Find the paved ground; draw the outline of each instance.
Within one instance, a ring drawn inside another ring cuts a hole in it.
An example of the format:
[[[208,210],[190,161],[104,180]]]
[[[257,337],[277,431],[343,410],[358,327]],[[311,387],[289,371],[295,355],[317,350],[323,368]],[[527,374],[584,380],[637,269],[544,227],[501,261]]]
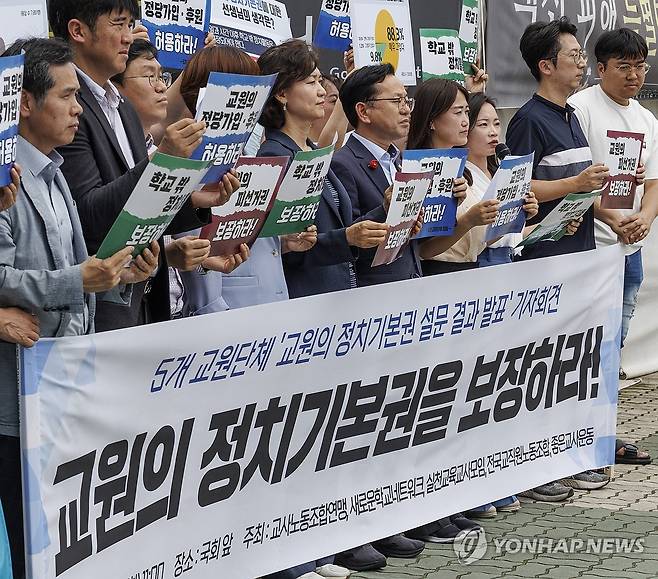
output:
[[[401,578],[447,579],[466,577],[474,579],[534,577],[600,579],[604,577],[644,579],[658,575],[658,373],[644,378],[641,384],[621,391],[618,418],[618,434],[629,441],[637,442],[641,448],[649,451],[657,464],[645,467],[615,466],[615,478],[606,488],[596,491],[577,491],[569,502],[558,504],[542,503],[524,500],[523,507],[518,513],[502,515],[483,523],[488,541],[488,548],[482,559],[469,565],[460,563],[452,547],[429,544],[417,560],[409,560],[389,558],[387,567],[379,571],[352,575],[353,579],[384,579]],[[532,538],[567,539],[553,546],[567,546],[570,539],[607,539],[591,546],[593,551],[598,545],[601,553],[517,552],[518,540],[508,543],[511,552],[496,553],[495,540]],[[616,552],[615,539],[621,544],[627,538],[626,549],[634,552]]]

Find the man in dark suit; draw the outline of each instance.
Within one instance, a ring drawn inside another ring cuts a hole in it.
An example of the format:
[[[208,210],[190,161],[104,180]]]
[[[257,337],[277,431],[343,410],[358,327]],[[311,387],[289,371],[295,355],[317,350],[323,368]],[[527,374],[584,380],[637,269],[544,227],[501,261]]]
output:
[[[401,162],[400,152],[393,142],[406,138],[409,128],[412,101],[408,100],[405,86],[395,77],[393,67],[387,64],[361,68],[350,75],[340,89],[340,99],[349,122],[356,130],[342,148],[333,156],[332,169],[347,191],[352,203],[353,219],[357,220],[382,204],[385,192],[392,184]],[[360,287],[422,276],[415,243],[411,242],[392,264],[375,267],[370,267],[377,248],[361,251],[356,264],[357,283]]]
[[[144,136],[138,116],[128,101],[122,98],[109,79],[125,69],[135,20],[139,13],[136,0],[113,0],[101,3],[91,0],[59,0],[50,4],[49,17],[54,34],[68,41],[73,50],[80,84],[79,101],[83,109],[78,132],[73,142],[59,150],[65,161],[62,169],[77,205],[89,254],[95,253],[128,199],[149,161]],[[134,286],[130,303],[123,304],[109,303],[102,294],[98,296],[96,324],[97,332],[169,319],[167,264],[162,262],[155,279]],[[169,126],[159,148],[160,152],[187,158],[201,141],[206,126],[191,119],[183,119]],[[167,232],[174,233],[190,230],[205,224],[209,219],[209,211],[196,209],[211,207],[224,194],[220,193],[199,192],[181,210]],[[232,176],[225,179],[230,187],[237,186],[238,180]]]

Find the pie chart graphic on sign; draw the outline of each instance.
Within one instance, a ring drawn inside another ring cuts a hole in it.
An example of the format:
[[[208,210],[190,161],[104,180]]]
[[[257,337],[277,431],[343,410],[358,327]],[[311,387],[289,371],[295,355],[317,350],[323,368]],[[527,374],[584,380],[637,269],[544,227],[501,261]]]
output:
[[[397,70],[400,58],[400,44],[404,39],[400,37],[401,35],[400,29],[396,25],[394,19],[388,10],[381,10],[377,16],[375,28],[375,40],[376,48],[382,63],[389,63]]]

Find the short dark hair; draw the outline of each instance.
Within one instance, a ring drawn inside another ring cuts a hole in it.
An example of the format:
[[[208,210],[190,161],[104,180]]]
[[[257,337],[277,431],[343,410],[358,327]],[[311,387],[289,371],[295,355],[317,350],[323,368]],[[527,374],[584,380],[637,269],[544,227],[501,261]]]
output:
[[[73,19],[77,19],[85,23],[93,31],[96,25],[97,20],[101,15],[108,14],[114,11],[128,11],[134,19],[139,18],[139,11],[137,0],[48,0],[48,14],[49,22],[55,36],[67,40],[69,36],[68,31],[68,23]]]
[[[432,121],[452,107],[459,93],[461,93],[468,102],[469,94],[461,84],[452,80],[433,78],[422,83],[416,92],[414,110],[412,111],[407,144],[407,149],[418,149],[431,148],[431,131],[430,126]]]
[[[356,112],[356,105],[361,102],[366,102],[377,95],[377,89],[376,85],[381,83],[389,76],[395,75],[395,69],[391,64],[387,64],[367,66],[359,69],[352,73],[345,81],[340,89],[339,96],[346,116],[350,124],[356,129],[358,122],[358,116]]]
[[[158,52],[156,47],[149,41],[139,38],[134,40],[129,49],[128,58],[126,64],[126,68],[123,72],[118,74],[111,78],[112,83],[123,85],[125,71],[131,63],[138,58],[143,57],[149,60],[158,59]]]
[[[605,65],[610,58],[627,59],[635,59],[639,58],[646,59],[648,55],[648,47],[644,38],[634,31],[627,28],[620,28],[615,30],[604,32],[597,40],[594,50],[597,61]]]
[[[577,32],[577,27],[570,21],[568,17],[561,17],[560,19],[549,22],[536,22],[528,26],[525,30],[520,41],[520,50],[523,58],[535,79],[539,81],[541,77],[539,69],[539,62],[543,60],[552,60],[555,66],[557,63],[557,56],[561,48],[560,39],[560,34],[570,34],[576,36]]]
[[[55,84],[49,67],[65,65],[73,62],[73,54],[71,48],[67,43],[60,39],[29,38],[16,40],[1,56],[12,56],[17,55],[24,51],[25,55],[23,79],[23,89],[33,95],[39,107],[43,102],[47,93]]]
[[[277,79],[262,112],[260,122],[265,128],[276,129],[282,128],[285,122],[285,116],[283,107],[276,95],[292,86],[295,82],[302,81],[312,74],[315,69],[319,67],[319,58],[312,48],[304,41],[296,39],[288,41],[268,49],[259,57],[257,61],[261,74],[266,75],[278,73]]]

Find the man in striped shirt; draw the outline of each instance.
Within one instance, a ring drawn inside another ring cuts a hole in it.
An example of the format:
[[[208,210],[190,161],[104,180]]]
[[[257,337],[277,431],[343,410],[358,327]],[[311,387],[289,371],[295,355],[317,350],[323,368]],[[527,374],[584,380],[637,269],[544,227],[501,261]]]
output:
[[[507,143],[513,155],[525,155],[535,151],[532,188],[540,204],[539,213],[533,221],[539,223],[567,194],[589,192],[601,188],[609,171],[603,164],[593,164],[589,145],[571,106],[567,102],[568,97],[580,86],[588,60],[575,35],[577,30],[567,17],[549,23],[537,22],[527,27],[521,39],[520,48],[524,59],[539,84],[536,94],[513,116],[507,131]],[[543,241],[523,249],[522,259],[536,258],[594,249],[594,215],[591,207],[584,216],[582,222],[574,235],[562,237],[559,241]]]
[[[507,130],[507,143],[513,155],[525,155],[534,152],[532,189],[540,203],[539,212],[534,221],[539,222],[568,194],[590,192],[601,188],[609,173],[603,164],[592,164],[592,155],[586,138],[572,107],[566,101],[580,87],[588,58],[576,38],[577,28],[565,17],[551,23],[537,22],[527,27],[520,42],[522,56],[539,84],[536,94],[513,117]],[[595,249],[593,207],[583,215],[579,228],[573,235],[567,235],[556,241],[539,242],[523,249],[522,259],[530,259]],[[558,481],[551,482],[518,494],[538,500],[556,502],[564,500],[573,494],[573,488],[591,490],[603,487],[609,482],[609,477],[592,471],[585,471]]]

